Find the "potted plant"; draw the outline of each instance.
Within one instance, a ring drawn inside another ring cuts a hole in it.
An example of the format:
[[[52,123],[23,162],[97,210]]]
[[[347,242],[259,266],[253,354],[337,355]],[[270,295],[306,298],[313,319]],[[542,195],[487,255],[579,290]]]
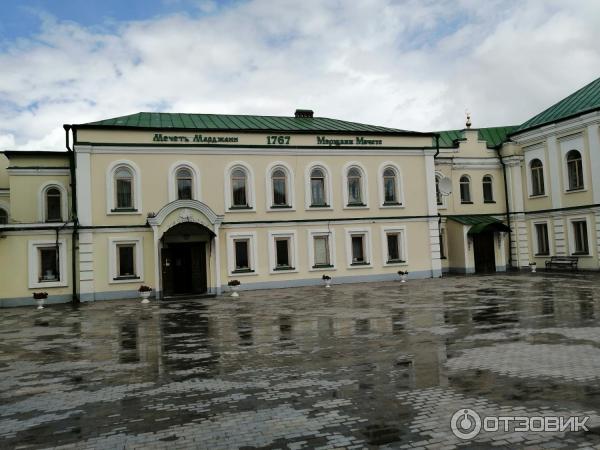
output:
[[[239,297],[238,290],[239,292],[239,287],[241,284],[239,280],[232,280],[228,282],[228,286],[230,287],[232,292],[231,297]]]
[[[324,281],[326,289],[331,287],[331,277],[325,274],[322,277],[323,282]]]
[[[406,279],[409,272],[408,271],[404,271],[400,270],[397,272],[400,277],[402,283],[406,282]]]
[[[33,292],[33,297],[36,301],[37,305],[37,309],[44,309],[44,303],[48,296],[48,292],[35,292],[34,294]]]
[[[149,286],[143,285],[138,289],[139,295],[140,293],[140,298],[142,298],[142,302],[141,303],[145,304],[149,303],[149,298],[151,294],[152,290]]]
[[[530,262],[530,264],[529,265],[532,273],[536,273],[536,269],[537,265],[536,262]]]

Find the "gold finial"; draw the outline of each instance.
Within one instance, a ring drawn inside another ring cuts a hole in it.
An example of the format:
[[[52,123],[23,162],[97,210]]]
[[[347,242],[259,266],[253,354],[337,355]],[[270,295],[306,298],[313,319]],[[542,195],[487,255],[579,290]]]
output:
[[[470,113],[467,109],[465,112],[466,116],[466,128],[469,129],[470,129],[471,125],[471,122]]]

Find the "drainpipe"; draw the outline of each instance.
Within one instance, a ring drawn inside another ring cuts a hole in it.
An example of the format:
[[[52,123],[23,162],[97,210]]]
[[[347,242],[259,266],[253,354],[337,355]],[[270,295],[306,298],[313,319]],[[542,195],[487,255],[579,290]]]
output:
[[[76,129],[71,126],[72,125],[63,125],[65,132],[65,144],[69,155],[69,159],[71,195],[71,215],[73,223],[72,238],[72,249],[71,253],[72,261],[71,267],[72,275],[72,303],[79,303],[79,297],[77,291],[77,284],[76,280],[77,270],[76,258],[77,254],[78,230],[79,226],[77,207],[77,195],[76,166],[74,144],[76,141]],[[73,136],[73,148],[70,147],[69,134],[69,130],[72,130]]]
[[[506,170],[506,166],[500,153],[500,149],[502,144],[498,144],[495,148],[502,166],[504,185],[505,199],[506,219],[508,228],[511,228],[511,224],[509,204],[507,179]],[[508,261],[508,265],[511,269],[513,268],[512,253],[512,233],[510,230],[508,233],[508,242],[509,250]]]
[[[440,258],[443,253],[443,249],[442,248],[443,242],[441,225],[442,221],[442,217],[439,211],[437,212],[438,220],[438,229],[439,237],[438,235],[439,240],[438,247],[439,245],[439,250]],[[436,133],[435,135],[436,145],[436,152],[434,156],[434,161],[437,156],[438,156],[440,152],[439,143],[440,135]]]

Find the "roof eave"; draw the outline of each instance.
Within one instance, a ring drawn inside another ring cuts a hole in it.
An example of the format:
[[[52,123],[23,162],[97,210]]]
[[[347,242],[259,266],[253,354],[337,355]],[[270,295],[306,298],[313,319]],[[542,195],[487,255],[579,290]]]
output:
[[[566,116],[559,118],[559,119],[541,123],[536,125],[514,131],[506,135],[510,138],[513,136],[529,131],[544,127],[545,126],[553,125],[561,122],[575,118],[582,115],[597,111],[600,111],[600,106],[596,107],[585,110]]]

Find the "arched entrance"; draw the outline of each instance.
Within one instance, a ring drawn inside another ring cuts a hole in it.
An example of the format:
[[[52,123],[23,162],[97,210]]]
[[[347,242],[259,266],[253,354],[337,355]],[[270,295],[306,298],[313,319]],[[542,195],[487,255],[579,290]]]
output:
[[[173,226],[163,234],[160,243],[162,286],[163,296],[168,297],[180,295],[193,295],[206,294],[208,290],[209,266],[210,255],[213,239],[215,235],[211,230],[200,224],[192,222],[185,222]]]

